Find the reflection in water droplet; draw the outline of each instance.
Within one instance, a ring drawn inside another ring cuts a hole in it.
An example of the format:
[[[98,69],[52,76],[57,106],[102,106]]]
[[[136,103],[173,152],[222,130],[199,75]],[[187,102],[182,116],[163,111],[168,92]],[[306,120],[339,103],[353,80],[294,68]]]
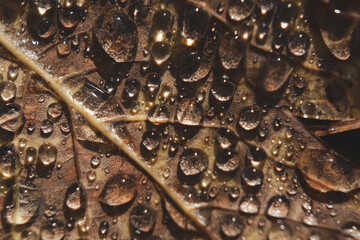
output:
[[[72,211],[77,211],[85,207],[85,194],[83,189],[81,185],[77,183],[73,183],[67,190],[65,196],[65,203],[66,207]]]
[[[180,154],[179,166],[181,170],[184,175],[189,176],[197,175],[203,172],[207,169],[208,165],[208,158],[206,154],[206,153],[199,149],[190,148],[188,149],[183,151],[181,155]]]
[[[56,147],[51,144],[46,142],[39,147],[38,154],[38,164],[39,164],[46,167],[49,166],[54,166],[57,159],[57,151]]]
[[[226,237],[233,238],[238,237],[241,233],[244,227],[244,221],[241,216],[231,214],[224,216],[224,219],[221,224],[220,229],[221,227],[221,231]]]
[[[99,201],[109,206],[115,207],[123,205],[128,203],[134,199],[137,193],[136,190],[135,180],[134,176],[126,174],[118,174],[108,180],[105,185],[103,190],[99,197]]]
[[[252,0],[230,0],[228,4],[228,14],[230,18],[231,19],[235,21],[241,21],[250,16],[252,12],[255,5],[254,1]]]
[[[131,226],[135,231],[139,231],[141,233],[146,233],[150,232],[154,228],[156,221],[156,216],[155,211],[151,208],[145,205],[141,205],[133,208],[130,213],[130,222]]]
[[[199,105],[195,103],[195,101],[188,99],[184,99],[179,105],[179,106],[176,113],[176,117],[178,122],[184,125],[192,126],[196,126],[202,123],[204,117],[204,113],[203,108]]]
[[[256,214],[259,212],[260,204],[259,200],[254,196],[252,195],[248,195],[250,196],[245,196],[241,201],[239,206],[239,210],[244,213],[249,214]]]
[[[137,27],[134,21],[129,18],[128,14],[124,10],[119,7],[116,7],[108,11],[105,11],[98,19],[96,22],[94,31],[95,35],[101,46],[109,56],[113,58],[117,62],[125,62],[133,60],[135,57],[136,52],[138,43],[138,32]]]
[[[0,176],[4,179],[8,179],[13,177],[15,173],[15,170],[17,158],[17,154],[16,154],[14,145],[10,144],[5,144],[1,146],[0,147]]]
[[[1,97],[4,102],[8,102],[14,99],[16,95],[16,85],[12,82],[5,82],[1,92]]]
[[[25,165],[29,166],[34,164],[35,162],[37,151],[34,147],[29,147],[26,149],[25,160]]]
[[[53,132],[54,128],[54,124],[51,120],[47,119],[46,119],[41,122],[40,130],[41,128],[41,133],[45,135],[49,135]]]
[[[109,228],[110,226],[108,222],[106,221],[102,221],[104,222],[101,222],[99,226],[98,233],[100,238],[106,238],[109,232]]]
[[[243,181],[248,187],[257,188],[261,186],[263,181],[263,175],[262,171],[255,169],[257,168],[251,167],[249,167],[245,169],[242,174],[242,179]]]
[[[221,170],[225,172],[228,172],[236,170],[240,165],[240,160],[235,151],[231,149],[221,149],[216,156],[216,161],[215,163],[217,167]]]
[[[158,149],[160,145],[160,142],[161,138],[159,133],[158,132],[158,131],[153,130],[149,130],[144,133],[142,139],[142,147],[143,147],[148,151],[154,151]]]
[[[281,195],[279,195],[272,197],[268,202],[267,207],[266,214],[271,217],[278,218],[284,218],[288,215],[290,208],[290,202],[285,196]]]
[[[58,119],[62,114],[62,108],[61,104],[57,103],[52,103],[48,106],[47,111],[48,116],[55,120],[56,119]]]
[[[261,112],[260,108],[256,106],[251,106],[253,107],[246,107],[241,110],[239,116],[239,125],[245,130],[252,130],[256,128],[260,125],[261,117]]]
[[[170,57],[171,53],[171,48],[169,44],[165,42],[161,41],[154,43],[151,48],[151,55],[157,64],[160,65],[164,62]]]
[[[15,81],[17,78],[19,74],[19,67],[18,65],[13,63],[14,64],[11,64],[8,68],[8,76],[7,74],[8,80]]]
[[[66,231],[65,230],[64,224],[59,220],[55,219],[50,219],[48,223],[45,225],[41,227],[40,234],[40,238],[43,240],[63,240],[65,236]]]
[[[310,44],[310,40],[308,36],[305,32],[292,32],[288,37],[288,48],[291,53],[296,56],[300,57],[306,55],[307,52]]]

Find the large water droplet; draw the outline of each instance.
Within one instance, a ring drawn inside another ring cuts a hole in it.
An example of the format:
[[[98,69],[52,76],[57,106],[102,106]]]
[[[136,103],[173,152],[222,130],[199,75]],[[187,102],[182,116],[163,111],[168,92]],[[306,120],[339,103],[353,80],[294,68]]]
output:
[[[151,48],[151,55],[157,64],[159,65],[166,61],[170,56],[171,54],[171,45],[164,41],[160,41],[154,43]]]
[[[239,125],[245,130],[252,130],[258,127],[260,124],[262,116],[261,115],[261,111],[259,107],[255,106],[250,106],[252,107],[246,107],[241,110],[239,116]]]
[[[255,4],[253,0],[230,0],[228,4],[228,14],[230,18],[231,19],[235,21],[241,21],[250,16],[254,8]]]
[[[263,175],[262,171],[255,169],[257,168],[252,167],[248,167],[243,171],[241,176],[243,181],[248,187],[253,188],[258,188],[262,185],[263,179]]]
[[[148,151],[153,151],[157,150],[160,144],[160,142],[161,138],[159,133],[158,132],[158,131],[153,130],[149,130],[144,133],[142,139],[142,147],[143,147]]]
[[[9,225],[22,226],[27,224],[30,225],[35,220],[38,215],[40,204],[39,195],[40,193],[34,185],[29,183],[24,183],[20,182],[18,185],[18,191],[15,197],[15,193],[11,190],[7,195],[2,214],[2,218],[5,223]],[[14,198],[16,197],[16,201]]]
[[[181,34],[185,39],[191,39],[190,43],[191,42],[195,41],[196,42],[205,35],[206,32],[208,28],[210,19],[209,16],[204,10],[197,6],[191,5],[193,4],[188,4],[185,8],[184,13],[183,28]]]
[[[245,196],[241,201],[239,205],[239,210],[244,213],[249,214],[257,214],[259,211],[260,205],[259,201],[255,196],[251,195],[247,196]]]
[[[294,55],[299,57],[304,56],[306,55],[310,44],[310,40],[308,36],[305,32],[292,32],[288,37],[288,45],[287,45],[290,52]]]
[[[66,232],[64,224],[59,220],[57,219],[50,219],[47,223],[46,225],[42,226],[40,232],[40,236],[41,240],[63,240],[65,236]]]
[[[138,33],[136,24],[130,18],[125,11],[119,8],[120,7],[115,7],[101,15],[98,19],[95,26],[94,33],[100,44],[107,54],[111,57],[117,62],[127,62],[133,60],[135,57],[138,41]]]
[[[207,169],[208,165],[208,158],[206,154],[206,153],[199,149],[189,148],[191,149],[184,150],[180,156],[179,165],[179,166],[181,170],[184,175],[189,176],[197,175],[203,172]]]
[[[152,101],[154,100],[156,96],[159,91],[161,82],[161,77],[156,73],[151,73],[147,75],[146,79],[147,79],[146,83],[144,87],[145,95]]]
[[[102,222],[101,222],[99,226],[98,233],[100,238],[106,238],[109,232],[110,224],[108,222],[104,221]]]
[[[184,125],[192,126],[196,126],[201,124],[203,120],[204,116],[204,112],[203,108],[199,105],[195,103],[195,101],[189,99],[185,99],[180,103],[176,113],[176,117],[178,122]]]
[[[106,183],[102,192],[99,197],[99,201],[109,206],[115,207],[123,205],[128,203],[134,199],[137,193],[136,190],[135,179],[133,175],[125,174],[121,173],[109,179]]]
[[[122,94],[122,99],[125,104],[128,105],[138,98],[139,93],[141,86],[140,82],[136,79],[130,78],[125,81],[125,82]]]
[[[48,136],[53,132],[54,128],[54,124],[51,120],[47,119],[46,119],[41,122],[40,130],[41,128],[41,133],[46,136]]]
[[[153,18],[153,27],[154,29],[163,30],[167,30],[171,28],[173,24],[173,16],[170,11],[166,10],[167,9],[163,9],[155,12]]]
[[[12,178],[15,172],[16,163],[17,159],[17,155],[15,151],[14,145],[6,144],[1,146],[0,147],[0,171],[2,178],[7,179]]]
[[[65,196],[65,205],[69,210],[74,211],[78,211],[84,208],[85,206],[85,193],[82,187],[79,183],[73,183],[67,190]]]
[[[232,238],[238,237],[241,233],[244,227],[244,221],[242,217],[238,215],[230,214],[228,215],[226,215],[223,220],[220,227],[221,228],[221,232],[227,237]]]
[[[38,160],[37,164],[41,167],[46,167],[53,168],[54,164],[55,165],[57,158],[57,151],[56,147],[51,144],[46,142],[39,147],[38,154]]]
[[[288,215],[290,208],[290,201],[285,196],[281,195],[277,195],[277,196],[272,197],[268,202],[266,209],[266,214],[271,217],[278,218],[284,218]]]
[[[12,82],[5,82],[0,95],[2,99],[4,102],[8,102],[14,99],[16,95],[16,85]]]
[[[231,149],[221,149],[217,155],[216,156],[216,161],[215,163],[217,167],[221,170],[225,172],[228,172],[236,170],[240,165],[240,160],[235,151]]]
[[[222,102],[226,102],[230,101],[233,97],[235,90],[235,85],[225,77],[219,82],[214,83],[211,88],[211,93],[212,95],[217,101]]]
[[[156,216],[155,211],[151,208],[145,205],[140,205],[142,206],[138,206],[134,207],[130,213],[130,222],[131,226],[135,231],[139,231],[141,233],[147,233],[151,231],[154,227],[156,222]]]
[[[218,52],[222,65],[225,69],[236,69],[239,65],[239,64],[245,53],[245,50],[247,45],[243,38],[237,34],[236,34],[228,32],[222,36],[218,50]]]
[[[47,112],[48,116],[55,120],[56,119],[58,119],[62,114],[62,108],[61,104],[57,103],[51,103],[48,107]]]

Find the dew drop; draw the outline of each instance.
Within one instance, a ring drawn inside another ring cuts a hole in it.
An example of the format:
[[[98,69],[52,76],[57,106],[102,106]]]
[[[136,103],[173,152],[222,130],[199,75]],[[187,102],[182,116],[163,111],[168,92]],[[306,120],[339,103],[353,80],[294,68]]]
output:
[[[197,175],[203,172],[207,169],[208,165],[208,158],[206,154],[206,153],[199,149],[191,148],[190,148],[183,151],[180,156],[179,165],[180,169],[184,175],[188,176],[192,176]]]
[[[138,231],[141,233],[147,233],[151,231],[154,227],[156,222],[156,216],[155,211],[151,208],[145,205],[141,205],[133,208],[130,213],[130,224],[132,228],[136,231]]]
[[[99,197],[99,201],[102,203],[112,207],[120,206],[128,203],[132,201],[135,197],[137,193],[136,188],[135,179],[133,175],[125,174],[119,173],[121,174],[116,175],[108,180],[105,185]]]
[[[278,195],[273,197],[268,201],[266,213],[266,214],[271,217],[278,218],[284,218],[288,215],[290,208],[290,202],[285,196],[281,195]]]

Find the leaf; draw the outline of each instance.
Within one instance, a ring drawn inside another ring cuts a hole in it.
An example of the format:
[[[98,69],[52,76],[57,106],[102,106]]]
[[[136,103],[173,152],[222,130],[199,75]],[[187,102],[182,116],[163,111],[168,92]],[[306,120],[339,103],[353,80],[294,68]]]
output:
[[[2,210],[1,237],[5,239],[185,239],[299,239],[318,238],[355,239],[359,237],[359,212],[358,207],[359,167],[336,153],[309,132],[296,116],[333,120],[358,118],[358,89],[356,61],[332,58],[332,47],[313,24],[308,1],[292,3],[266,1],[242,2],[230,1],[224,5],[219,1],[197,2],[130,1],[126,2],[100,1],[63,1],[57,6],[52,2],[31,0],[22,3],[6,1],[0,2],[0,31],[2,78],[0,123],[2,144],[0,148],[1,198]],[[310,23],[302,20],[301,14],[309,15]],[[352,76],[341,76],[345,70]]]

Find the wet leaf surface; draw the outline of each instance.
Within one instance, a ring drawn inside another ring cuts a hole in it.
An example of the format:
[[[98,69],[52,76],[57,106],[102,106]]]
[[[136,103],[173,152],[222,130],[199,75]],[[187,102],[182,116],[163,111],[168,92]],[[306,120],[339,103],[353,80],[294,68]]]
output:
[[[360,167],[333,150],[317,137],[360,128],[358,121],[360,111],[358,57],[359,7],[356,2],[322,1],[274,1],[270,0],[186,1],[133,0],[123,1],[60,1],[58,5],[51,1],[14,1],[2,0],[0,5],[0,169],[1,239],[293,239],[360,239],[359,189],[360,185]],[[305,122],[304,118],[313,119],[318,125]]]

